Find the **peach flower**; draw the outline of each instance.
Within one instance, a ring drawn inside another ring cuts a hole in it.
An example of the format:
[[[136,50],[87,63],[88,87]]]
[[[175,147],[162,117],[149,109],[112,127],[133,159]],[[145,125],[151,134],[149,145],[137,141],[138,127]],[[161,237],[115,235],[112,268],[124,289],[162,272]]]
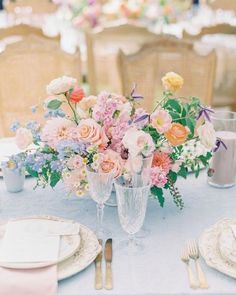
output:
[[[82,119],[79,124],[77,128],[78,135],[79,139],[83,141],[91,144],[102,145],[107,144],[108,140],[103,131],[102,127],[94,120],[89,118],[90,119]]]
[[[33,137],[31,131],[25,128],[21,127],[18,130],[17,128],[15,140],[17,146],[21,149],[26,149],[33,141]]]
[[[182,77],[179,75],[173,72],[168,72],[162,79],[162,83],[164,88],[168,91],[175,92],[181,89],[183,85],[184,81]]]
[[[120,156],[119,154],[112,150],[107,150],[102,154],[100,154],[99,167],[99,172],[106,173],[108,173],[112,171],[114,172],[114,176],[115,178],[120,176],[122,172],[123,166],[123,161]]]
[[[179,123],[174,123],[170,126],[172,127],[164,134],[166,138],[171,144],[173,146],[177,146],[183,144],[186,140],[188,136],[189,132],[186,127]]]
[[[157,110],[153,113],[152,113],[150,118],[151,120],[151,125],[161,134],[162,134],[168,130],[171,126],[172,119],[168,112],[164,110]]]
[[[47,87],[47,93],[50,95],[55,95],[63,93],[65,93],[74,87],[76,86],[77,80],[74,78],[66,76],[62,76],[64,77],[60,77],[51,81],[49,85]]]
[[[153,167],[158,167],[162,170],[167,173],[169,172],[171,168],[172,162],[168,154],[167,153],[159,152],[155,152],[153,157],[152,166]]]
[[[85,97],[77,104],[77,108],[76,109],[79,116],[79,117],[84,119],[89,117],[89,111],[97,102],[97,98],[98,97],[90,95],[92,96]]]

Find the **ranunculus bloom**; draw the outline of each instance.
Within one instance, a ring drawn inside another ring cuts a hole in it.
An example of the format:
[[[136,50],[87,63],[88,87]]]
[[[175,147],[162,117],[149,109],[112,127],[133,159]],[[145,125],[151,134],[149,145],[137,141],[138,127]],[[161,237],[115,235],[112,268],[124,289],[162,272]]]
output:
[[[179,123],[174,123],[170,126],[172,127],[164,134],[168,141],[170,142],[172,146],[177,146],[183,144],[186,140],[188,136],[189,132],[186,127]]]
[[[131,128],[126,131],[126,132],[122,140],[124,147],[128,149],[129,153],[132,157],[136,157],[137,155],[142,154],[146,157],[150,155],[151,155],[155,148],[155,146],[151,136],[147,133],[141,130],[137,130],[136,128]]]
[[[90,119],[82,119],[79,124],[77,128],[77,132],[79,139],[91,144],[102,145],[106,144],[108,141],[108,140],[103,131],[101,126],[94,120],[89,118]]]
[[[216,141],[216,134],[213,126],[212,123],[208,122],[207,122],[204,124],[197,128],[197,135],[198,135],[203,146],[204,146],[208,149],[212,149],[215,147]]]
[[[164,88],[168,91],[175,92],[182,88],[184,82],[183,78],[179,75],[173,72],[168,72],[162,79],[162,83]]]
[[[152,185],[157,186],[155,187],[163,188],[167,182],[168,180],[167,176],[165,172],[166,171],[164,171],[158,167],[154,167],[150,169],[150,177]]]
[[[104,173],[108,173],[112,171],[114,172],[114,176],[115,178],[121,175],[123,167],[123,162],[124,162],[121,158],[119,154],[112,150],[107,149],[104,153],[100,154],[99,166],[98,171]]]
[[[170,171],[171,166],[172,162],[168,154],[167,153],[159,152],[155,152],[153,156],[152,167],[158,167],[167,173]]]
[[[79,103],[84,97],[85,96],[84,91],[81,87],[77,86],[73,89],[73,90],[71,94],[70,95],[69,100],[75,103]]]
[[[162,134],[168,130],[171,126],[172,119],[168,112],[164,110],[157,110],[153,113],[152,113],[150,118],[151,120],[151,125],[161,134]]]
[[[47,93],[50,95],[55,95],[65,93],[71,89],[74,88],[77,83],[77,81],[75,78],[67,77],[69,76],[65,76],[58,78],[51,81],[49,85],[47,87]]]
[[[16,145],[21,149],[26,149],[33,141],[33,137],[31,131],[25,128],[21,127],[17,129],[15,139]]]

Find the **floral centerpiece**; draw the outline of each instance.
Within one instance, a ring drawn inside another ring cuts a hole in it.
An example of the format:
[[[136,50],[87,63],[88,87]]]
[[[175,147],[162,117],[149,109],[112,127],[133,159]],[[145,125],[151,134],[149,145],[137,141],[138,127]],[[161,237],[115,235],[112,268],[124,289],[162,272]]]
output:
[[[189,169],[193,171],[198,176],[201,165],[207,166],[216,142],[215,133],[208,114],[213,110],[202,107],[198,99],[193,97],[187,99],[179,98],[174,94],[183,86],[183,78],[175,73],[167,73],[162,80],[165,91],[151,114],[147,113],[139,104],[142,96],[137,93],[135,87],[131,92],[130,97],[102,92],[97,96],[85,96],[83,89],[78,85],[76,79],[65,76],[54,80],[47,86],[47,92],[49,96],[44,102],[47,120],[42,127],[36,122],[29,122],[26,127],[15,124],[16,136],[16,142],[20,148],[25,149],[33,142],[38,148],[26,151],[25,166],[28,173],[37,178],[37,185],[54,187],[61,180],[69,191],[81,196],[89,189],[86,177],[86,164],[96,171],[107,172],[114,171],[116,177],[123,175],[129,175],[131,166],[138,172],[142,164],[143,159],[153,156],[152,166],[149,171],[152,184],[151,191],[154,197],[159,200],[161,206],[164,206],[164,190],[169,190],[177,206],[183,209],[183,201],[179,192],[175,185],[178,177],[187,177]],[[71,111],[66,113],[63,110],[66,105]]]

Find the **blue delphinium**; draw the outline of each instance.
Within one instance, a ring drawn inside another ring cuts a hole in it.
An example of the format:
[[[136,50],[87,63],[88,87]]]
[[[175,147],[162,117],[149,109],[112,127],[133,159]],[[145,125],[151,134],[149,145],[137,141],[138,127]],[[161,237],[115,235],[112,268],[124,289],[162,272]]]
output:
[[[63,140],[59,142],[56,148],[58,152],[59,155],[57,156],[61,159],[64,159],[69,157],[73,154],[76,154],[85,155],[87,146],[86,145],[85,143],[79,143],[75,141],[71,140]]]

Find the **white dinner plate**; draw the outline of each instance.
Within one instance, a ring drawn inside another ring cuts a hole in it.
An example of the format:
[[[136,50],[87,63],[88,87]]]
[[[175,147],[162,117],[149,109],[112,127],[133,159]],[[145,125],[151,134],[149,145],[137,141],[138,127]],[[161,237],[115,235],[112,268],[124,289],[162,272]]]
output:
[[[199,246],[200,252],[205,261],[208,265],[209,266],[231,277],[236,278],[236,263],[226,260],[221,254],[219,248],[219,237],[222,232],[227,228],[232,225],[236,225],[236,219],[223,219],[211,227],[205,230],[202,234],[199,239]]]
[[[80,235],[78,234],[76,235],[67,235],[61,236],[60,241],[59,254],[58,259],[58,263],[63,261],[72,256],[78,249],[80,245]],[[0,262],[0,266],[17,269],[29,269],[42,267],[47,266],[54,264],[56,263],[54,262],[32,263],[12,263]],[[27,218],[17,219],[18,220],[38,220],[42,226],[48,228],[49,230],[51,225],[50,221],[62,221],[59,219],[57,219],[49,217],[31,217]],[[4,222],[0,224],[0,246],[3,239],[6,226],[7,222]]]
[[[236,264],[236,239],[231,227],[226,227],[219,235],[219,249],[222,256],[225,260],[232,262]]]

